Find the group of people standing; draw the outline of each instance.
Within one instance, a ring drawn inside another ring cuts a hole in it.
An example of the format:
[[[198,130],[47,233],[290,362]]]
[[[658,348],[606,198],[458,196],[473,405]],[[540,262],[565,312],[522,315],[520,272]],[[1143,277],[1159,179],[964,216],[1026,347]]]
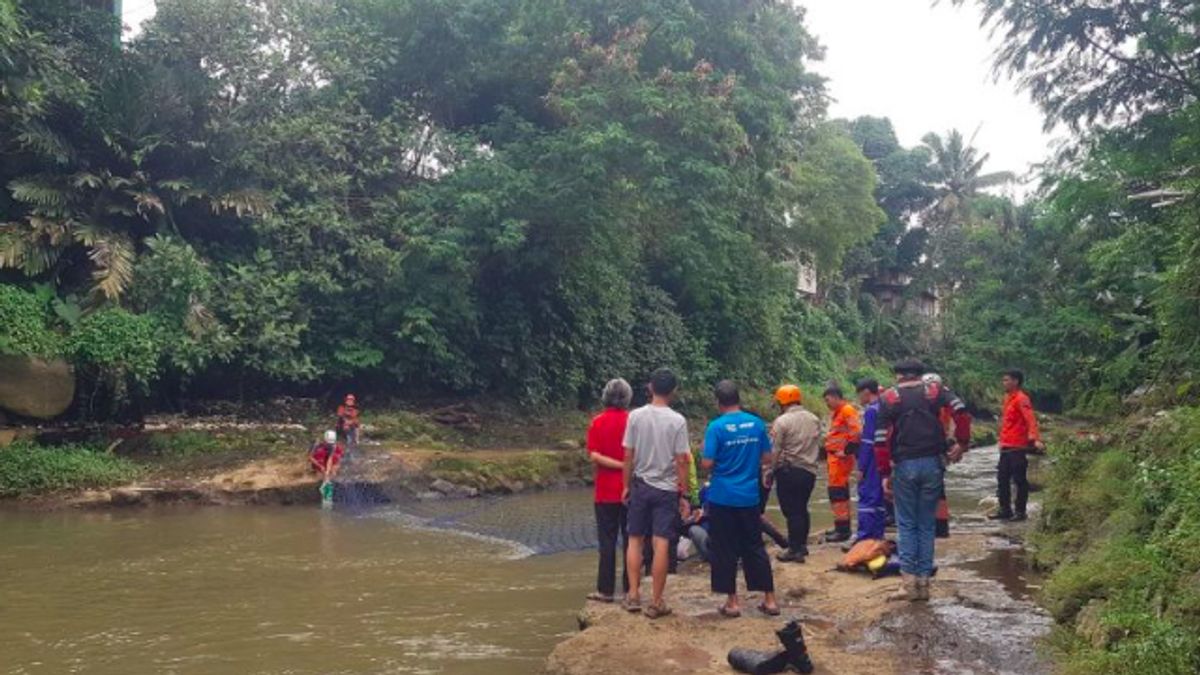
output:
[[[824,400],[831,412],[827,432],[816,415],[804,408],[801,388],[787,383],[774,392],[780,413],[769,427],[761,417],[742,410],[737,384],[725,379],[713,389],[719,415],[708,424],[699,456],[700,468],[709,478],[700,490],[685,418],[670,407],[679,382],[668,369],[656,370],[648,384],[650,403],[630,412],[633,390],[624,379],[610,380],[602,395],[604,410],[591,421],[586,446],[595,467],[595,503],[600,555],[597,589],[589,599],[614,603],[619,540],[626,540],[623,608],[655,618],[672,613],[663,598],[675,539],[691,531],[710,563],[712,592],[727,596],[717,611],[728,618],[742,614],[735,578],[740,564],[749,591],[763,593],[759,612],[779,615],[771,564],[763,541],[764,507],[773,487],[788,525],[778,561],[801,564],[809,554],[810,517],[809,502],[824,462],[835,526],[823,535],[826,543],[881,539],[894,511],[903,584],[892,600],[927,601],[934,568],[934,541],[946,517],[944,476],[947,465],[960,461],[970,444],[971,418],[963,402],[919,361],[905,360],[895,364],[896,385],[884,390],[876,380],[862,379],[854,386],[861,413],[836,385],[825,389]],[[1023,376],[1016,370],[1003,375],[1007,394],[1002,425],[998,519],[1024,519],[1028,492],[1025,453],[1041,445],[1029,398],[1020,389]],[[643,604],[641,589],[645,556],[650,557],[651,599]],[[857,531],[852,533],[851,476],[858,478]],[[1010,481],[1019,488],[1014,512],[1008,498]]]

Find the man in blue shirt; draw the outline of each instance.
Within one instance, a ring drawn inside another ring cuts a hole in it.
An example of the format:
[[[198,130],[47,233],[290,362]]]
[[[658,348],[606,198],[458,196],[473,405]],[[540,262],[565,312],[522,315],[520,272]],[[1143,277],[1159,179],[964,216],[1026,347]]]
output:
[[[711,584],[713,592],[727,595],[727,601],[718,609],[721,615],[731,618],[740,616],[741,612],[736,586],[738,563],[742,564],[748,590],[764,592],[764,600],[757,608],[766,615],[777,616],[780,612],[775,596],[772,571],[763,541],[759,510],[760,488],[764,469],[771,465],[771,445],[765,424],[760,418],[740,410],[740,397],[737,387],[732,381],[724,380],[716,385],[715,394],[721,415],[711,422],[706,430],[702,467],[710,473],[710,484],[707,492],[710,545]]]

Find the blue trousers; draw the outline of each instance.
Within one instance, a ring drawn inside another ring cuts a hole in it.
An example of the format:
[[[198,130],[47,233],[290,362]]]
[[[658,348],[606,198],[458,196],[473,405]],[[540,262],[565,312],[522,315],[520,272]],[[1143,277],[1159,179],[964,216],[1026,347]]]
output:
[[[859,452],[859,465],[862,477],[858,484],[858,527],[855,540],[884,538],[887,519],[887,512],[881,478],[876,465],[872,448],[867,445],[867,452]]]
[[[923,577],[931,577],[934,567],[934,546],[936,530],[936,512],[938,500],[944,484],[944,470],[939,456],[900,460],[894,467],[892,481],[899,541],[898,545],[902,573]]]

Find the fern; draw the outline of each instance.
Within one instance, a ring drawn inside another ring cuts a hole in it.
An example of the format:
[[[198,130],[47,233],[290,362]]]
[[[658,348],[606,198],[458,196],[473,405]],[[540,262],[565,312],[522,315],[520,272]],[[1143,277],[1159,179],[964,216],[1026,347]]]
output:
[[[68,141],[45,125],[37,121],[25,121],[21,127],[21,132],[16,135],[17,142],[26,149],[63,165],[68,164],[75,156],[75,152]]]
[[[51,207],[63,207],[69,204],[70,194],[61,187],[53,184],[47,177],[40,176],[25,178],[18,178],[11,181],[8,186],[14,199],[20,202],[36,206]]]

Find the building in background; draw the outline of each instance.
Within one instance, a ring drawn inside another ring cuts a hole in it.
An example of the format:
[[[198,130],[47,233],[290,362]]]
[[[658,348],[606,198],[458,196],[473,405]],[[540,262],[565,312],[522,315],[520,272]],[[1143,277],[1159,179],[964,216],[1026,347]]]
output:
[[[863,284],[863,291],[873,296],[884,311],[893,314],[910,313],[926,319],[936,319],[941,314],[940,297],[935,290],[930,288],[917,289],[912,287],[912,278],[908,275],[891,272],[887,272],[866,279]]]

